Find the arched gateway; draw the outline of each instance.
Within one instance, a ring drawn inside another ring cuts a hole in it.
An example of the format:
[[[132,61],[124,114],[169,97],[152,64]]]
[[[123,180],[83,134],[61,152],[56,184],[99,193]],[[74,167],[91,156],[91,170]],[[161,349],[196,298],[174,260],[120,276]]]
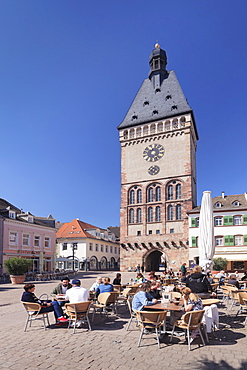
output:
[[[159,271],[159,266],[161,262],[161,260],[162,252],[158,250],[152,250],[150,251],[149,251],[143,255],[143,262],[144,268],[146,272],[153,271]]]

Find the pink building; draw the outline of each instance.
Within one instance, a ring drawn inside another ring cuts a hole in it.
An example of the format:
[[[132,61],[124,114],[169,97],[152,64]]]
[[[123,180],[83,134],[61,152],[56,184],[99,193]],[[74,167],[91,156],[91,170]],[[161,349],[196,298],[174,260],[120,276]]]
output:
[[[24,212],[3,199],[0,199],[0,215],[3,222],[3,231],[0,235],[0,249],[2,243],[2,261],[0,261],[0,265],[9,258],[17,256],[27,258],[31,258],[33,261],[32,271],[53,271],[55,266],[56,256],[56,239],[55,220],[50,214],[47,218],[43,217],[37,217],[28,212],[24,213]],[[0,268],[0,273],[5,272],[4,268],[2,268],[2,272]],[[0,252],[0,259],[1,257],[1,250]]]

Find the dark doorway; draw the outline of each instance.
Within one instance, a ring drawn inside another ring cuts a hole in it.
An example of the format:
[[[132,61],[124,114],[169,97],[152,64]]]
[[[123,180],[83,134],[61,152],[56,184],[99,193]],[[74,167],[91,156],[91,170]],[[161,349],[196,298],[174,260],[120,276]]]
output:
[[[161,257],[162,253],[159,251],[156,250],[152,252],[145,258],[144,262],[145,270],[146,272],[153,271],[159,271],[159,266],[161,262]]]

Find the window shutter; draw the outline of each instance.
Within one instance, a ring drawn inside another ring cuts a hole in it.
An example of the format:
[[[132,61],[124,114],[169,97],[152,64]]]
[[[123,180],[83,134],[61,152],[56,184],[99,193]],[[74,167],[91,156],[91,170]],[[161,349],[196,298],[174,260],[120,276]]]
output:
[[[244,245],[247,245],[247,235],[244,235]]]
[[[229,220],[228,216],[224,216],[224,225],[229,225]]]
[[[228,225],[233,225],[233,216],[229,216],[228,219]]]
[[[192,236],[192,247],[197,247],[197,239],[196,241],[197,238]]]
[[[225,243],[223,244],[226,246],[230,245],[229,244],[229,236],[226,235],[224,238]]]
[[[230,246],[234,246],[234,236],[229,236],[229,244]]]
[[[247,215],[243,215],[243,224],[247,224]]]
[[[191,227],[196,227],[196,218],[191,218]]]

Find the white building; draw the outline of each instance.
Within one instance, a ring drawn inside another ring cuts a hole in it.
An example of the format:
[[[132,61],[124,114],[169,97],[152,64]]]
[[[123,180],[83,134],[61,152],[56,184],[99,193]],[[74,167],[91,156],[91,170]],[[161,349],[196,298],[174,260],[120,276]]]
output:
[[[215,258],[219,257],[226,258],[228,261],[227,270],[247,270],[247,193],[236,195],[226,195],[222,191],[222,195],[213,198],[214,231],[215,241]],[[198,263],[199,257],[198,245],[199,231],[199,225],[200,207],[196,207],[192,211],[188,212],[189,220],[189,260],[192,262]]]
[[[58,256],[57,261],[57,268],[62,269],[73,269],[73,268],[81,270],[101,270],[118,269],[120,262],[120,249],[119,244],[116,240],[115,234],[108,230],[102,229],[81,221],[79,219],[75,219],[68,223],[61,224],[57,223],[56,226],[59,228],[57,232],[57,252]]]

